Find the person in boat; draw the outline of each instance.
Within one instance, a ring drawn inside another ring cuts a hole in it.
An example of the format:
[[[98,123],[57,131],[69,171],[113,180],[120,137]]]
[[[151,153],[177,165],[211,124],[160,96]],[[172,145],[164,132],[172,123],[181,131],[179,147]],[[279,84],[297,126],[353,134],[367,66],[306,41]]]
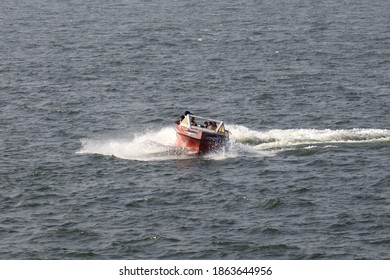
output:
[[[186,116],[182,115],[178,118],[180,119],[176,121],[176,124],[180,124],[184,119],[185,117]]]
[[[184,114],[183,114],[180,116],[178,121],[175,122],[178,124],[179,124],[184,120],[186,116],[191,114],[190,111],[185,111]],[[191,125],[196,125],[196,122],[194,121],[195,119],[193,116],[191,119]]]
[[[195,117],[191,117],[191,126],[197,126],[197,124],[195,120]]]
[[[214,130],[216,130],[217,126],[215,122],[209,121],[207,124],[207,129]]]

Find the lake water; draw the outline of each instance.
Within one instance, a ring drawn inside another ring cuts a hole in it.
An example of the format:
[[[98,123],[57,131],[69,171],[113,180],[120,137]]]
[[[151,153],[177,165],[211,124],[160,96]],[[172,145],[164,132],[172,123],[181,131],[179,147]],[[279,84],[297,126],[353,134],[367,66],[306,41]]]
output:
[[[0,131],[0,259],[390,259],[390,2],[385,0],[291,1],[120,0],[116,1],[86,0],[51,1],[47,0],[2,0],[0,4]],[[232,135],[224,150],[198,157],[179,153],[174,146],[175,139],[174,122],[186,109],[196,114],[224,120]]]

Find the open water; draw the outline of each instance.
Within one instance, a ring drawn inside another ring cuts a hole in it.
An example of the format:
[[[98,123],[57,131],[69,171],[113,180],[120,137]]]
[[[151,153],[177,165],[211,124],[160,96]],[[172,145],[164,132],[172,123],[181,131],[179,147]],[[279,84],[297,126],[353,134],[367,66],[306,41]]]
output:
[[[246,0],[207,1],[203,0],[56,0],[1,0],[0,5],[0,154],[0,259],[390,259],[390,2],[386,0]],[[174,146],[175,136],[173,122],[185,111],[224,120],[232,135],[228,145],[221,151],[199,157],[178,153]]]

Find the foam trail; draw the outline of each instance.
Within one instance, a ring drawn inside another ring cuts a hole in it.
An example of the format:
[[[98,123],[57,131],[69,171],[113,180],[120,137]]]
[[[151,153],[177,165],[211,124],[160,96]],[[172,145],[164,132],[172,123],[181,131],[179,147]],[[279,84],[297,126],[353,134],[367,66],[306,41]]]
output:
[[[238,125],[232,125],[229,129],[231,132],[235,141],[256,147],[260,149],[282,149],[296,146],[336,144],[349,143],[359,143],[382,142],[390,142],[390,130],[382,129],[354,129],[346,130],[344,129],[340,130],[322,129],[324,130],[310,129],[286,129],[284,130],[276,129],[265,131],[260,131],[252,130],[244,126]]]
[[[325,147],[339,144],[360,143],[370,143],[383,142],[390,143],[390,130],[380,129],[360,129],[340,130],[322,129],[324,130],[310,129],[276,129],[265,131],[253,130],[241,125],[225,125],[231,133],[230,141],[223,149],[212,152],[201,157],[206,159],[217,160],[224,160],[230,158],[243,157],[247,157],[251,158],[275,156],[278,152],[288,149],[310,149],[320,145]],[[126,139],[114,137],[99,139],[83,139],[81,149],[76,153],[81,154],[97,154],[109,156],[113,156],[124,159],[145,161],[162,160],[187,159],[195,156],[187,153],[180,148],[175,147],[176,134],[174,128],[170,126],[156,131],[148,132]]]

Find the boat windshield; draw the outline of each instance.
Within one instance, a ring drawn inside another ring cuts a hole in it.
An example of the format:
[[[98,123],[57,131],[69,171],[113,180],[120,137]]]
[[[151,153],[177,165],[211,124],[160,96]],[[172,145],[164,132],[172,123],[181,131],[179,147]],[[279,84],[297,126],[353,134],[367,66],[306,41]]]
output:
[[[183,126],[190,128],[195,128],[205,130],[209,130],[215,132],[225,132],[225,129],[223,121],[212,119],[194,115],[189,114],[188,113],[182,121],[181,121],[180,125]]]

